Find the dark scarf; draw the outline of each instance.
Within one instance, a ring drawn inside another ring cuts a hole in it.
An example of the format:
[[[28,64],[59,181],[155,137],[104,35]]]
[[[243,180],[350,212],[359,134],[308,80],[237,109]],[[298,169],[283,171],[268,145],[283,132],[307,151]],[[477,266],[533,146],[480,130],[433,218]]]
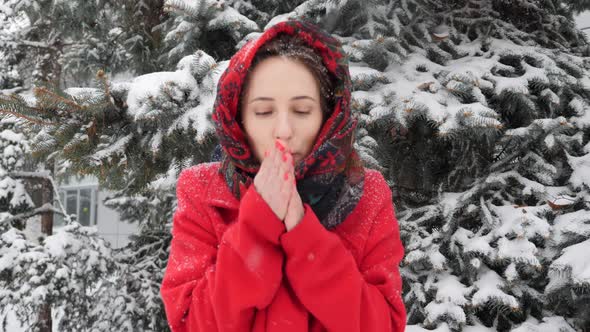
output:
[[[357,119],[352,118],[350,109],[351,91],[351,82],[347,59],[338,40],[309,23],[300,21],[289,20],[275,25],[268,29],[258,38],[247,43],[232,57],[226,70],[219,79],[215,104],[212,118],[223,150],[220,171],[233,194],[239,201],[241,197],[241,185],[247,188],[252,184],[255,175],[260,167],[260,163],[250,149],[245,136],[235,117],[237,112],[240,93],[251,62],[259,48],[279,34],[284,33],[300,37],[322,56],[324,64],[336,80],[334,95],[334,110],[323,126],[310,154],[295,165],[295,177],[297,181],[297,189],[304,203],[309,204],[321,223],[328,229],[334,227],[344,221],[357,204],[362,195],[364,184],[364,169],[357,153],[353,148],[354,138]]]

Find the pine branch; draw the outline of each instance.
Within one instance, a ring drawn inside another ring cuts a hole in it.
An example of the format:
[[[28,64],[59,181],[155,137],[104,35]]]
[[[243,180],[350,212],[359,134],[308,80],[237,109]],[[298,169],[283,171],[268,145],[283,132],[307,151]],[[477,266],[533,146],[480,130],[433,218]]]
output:
[[[172,12],[175,11],[185,14],[190,17],[197,18],[201,17],[201,13],[205,11],[207,3],[205,0],[199,1],[198,6],[188,6],[185,2],[172,0],[167,2],[164,6],[164,10]]]
[[[31,211],[23,212],[25,213],[18,214],[9,218],[5,219],[2,220],[3,223],[9,223],[13,221],[21,220],[25,220],[37,215],[41,215],[50,212],[57,213],[57,214],[66,216],[63,212],[54,208],[52,204],[47,203],[42,206]]]
[[[55,183],[49,171],[42,171],[32,172],[21,171],[17,172],[9,172],[8,176],[14,179],[43,179],[50,182],[54,195],[54,197],[59,197],[59,194],[57,190],[58,186]],[[65,218],[67,223],[71,223],[71,218],[66,212],[65,208],[62,203],[61,200],[57,199],[61,211],[58,213],[66,217]]]
[[[36,48],[47,49],[53,51],[59,51],[56,47],[40,42],[25,40],[0,40],[0,46],[8,45],[9,46],[17,46],[15,47],[23,46]]]
[[[43,125],[57,125],[58,123],[49,122],[45,122],[45,121],[35,119],[31,117],[26,116],[22,114],[3,109],[0,109],[0,113],[5,113],[13,115],[17,117],[22,118],[36,124]]]
[[[20,40],[12,40],[0,39],[0,46],[6,45],[20,47],[28,47],[44,49],[50,50],[54,52],[60,51],[61,49],[51,44],[36,41],[26,40],[18,39]],[[88,43],[83,43],[78,42],[74,43],[60,43],[59,45],[60,47],[69,46],[88,46]]]
[[[51,101],[58,101],[63,103],[76,109],[77,110],[81,110],[85,109],[85,106],[80,105],[77,103],[58,94],[44,87],[36,87],[34,90],[34,94],[40,98],[47,97],[55,98]],[[74,111],[67,108],[63,109],[69,113],[73,113]]]
[[[110,100],[111,95],[110,91],[110,87],[108,83],[107,78],[104,71],[102,69],[97,72],[96,76],[98,80],[100,85],[102,86],[104,93],[104,99],[106,100]]]

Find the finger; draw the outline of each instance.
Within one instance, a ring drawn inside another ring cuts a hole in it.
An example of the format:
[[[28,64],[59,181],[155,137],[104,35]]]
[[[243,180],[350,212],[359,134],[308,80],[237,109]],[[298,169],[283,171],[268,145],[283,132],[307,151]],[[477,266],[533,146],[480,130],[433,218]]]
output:
[[[288,201],[290,199],[291,193],[293,190],[293,184],[294,172],[292,167],[291,158],[293,158],[289,155],[287,155],[286,161],[283,162],[282,173],[283,174],[281,190],[285,192],[285,196],[282,198]]]
[[[288,151],[287,149],[281,141],[277,140],[275,143],[275,145],[277,148],[280,155],[280,161],[281,166],[284,166],[286,161],[285,159],[288,158],[287,153],[288,155]]]
[[[281,200],[286,203],[287,208],[288,206],[288,202],[290,201],[292,192],[293,190],[292,180],[292,176],[290,176],[286,178],[288,179],[282,178],[281,181],[281,185],[280,190]],[[284,174],[289,174],[288,171]]]
[[[269,154],[268,150],[266,151],[265,151],[263,159],[261,162],[259,169],[259,174],[263,174],[264,172],[268,167],[268,158]]]
[[[267,178],[268,180],[267,184],[270,195],[269,194],[269,199],[272,203],[272,205],[276,207],[278,215],[284,217],[285,208],[281,182],[283,181],[280,176],[281,166],[281,153],[275,145],[273,145],[272,150],[272,156],[271,163],[269,169]]]
[[[294,158],[294,156],[293,155],[289,153],[289,157],[287,163],[287,168],[290,173],[291,177],[291,179],[292,181],[295,175]]]
[[[275,141],[275,145],[279,150],[281,152],[286,152],[287,150],[287,149],[284,143],[281,141],[277,139]]]
[[[263,168],[268,169],[269,161],[269,160],[271,156],[272,151],[269,149],[268,149],[264,152],[264,156],[261,164],[261,168]]]
[[[275,168],[277,155],[276,149],[274,147],[270,147],[269,150],[268,164],[267,167],[266,178],[269,183],[272,182],[272,178],[274,177],[276,172]]]
[[[280,152],[280,161],[281,175],[287,170],[287,166],[288,154],[285,152]]]
[[[289,206],[292,198],[292,194],[293,190],[287,185],[282,188],[281,187],[280,196],[281,202],[284,202],[286,211],[290,210],[289,209]]]
[[[265,150],[262,158],[261,165],[265,163],[267,160],[270,154],[270,153],[267,148],[267,150]]]
[[[288,187],[289,185],[290,190],[288,202],[288,206],[292,205],[293,198],[293,194],[294,196],[296,190],[295,183],[294,179],[292,178],[287,181],[286,180]]]
[[[264,166],[264,172],[262,180],[265,186],[268,186],[274,173],[274,164],[275,152],[273,148],[272,147],[267,150],[269,154],[264,161],[265,165]]]
[[[281,162],[281,153],[275,145],[273,148],[273,155],[272,170],[269,175],[271,175],[273,179],[271,180],[275,181],[280,180]]]
[[[285,152],[282,154],[281,161],[281,175],[283,180],[288,180],[288,179],[293,177],[293,175],[291,169],[292,160],[292,156],[289,152]]]
[[[277,153],[280,157],[276,159],[278,159],[276,167],[277,172],[275,176],[278,182],[276,182],[279,196],[281,201],[286,203],[286,201],[289,197],[290,189],[288,182],[293,176],[288,173],[290,173],[288,168],[289,156],[281,151],[277,147]]]
[[[289,152],[288,157],[286,163],[286,172],[288,172],[289,176],[289,182],[293,182],[295,174],[295,171],[293,163],[293,157]]]

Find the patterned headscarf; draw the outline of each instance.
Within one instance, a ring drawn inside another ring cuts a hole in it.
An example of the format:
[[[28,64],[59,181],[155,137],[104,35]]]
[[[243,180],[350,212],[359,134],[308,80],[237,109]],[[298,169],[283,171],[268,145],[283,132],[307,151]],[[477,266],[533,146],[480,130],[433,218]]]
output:
[[[277,24],[266,30],[260,37],[245,44],[231,59],[227,68],[219,80],[212,119],[223,150],[220,172],[224,177],[233,195],[239,200],[244,192],[252,183],[260,164],[250,147],[236,117],[242,88],[252,61],[260,47],[281,34],[288,34],[303,40],[322,57],[323,63],[334,79],[334,110],[321,129],[310,154],[295,164],[295,177],[297,181],[297,189],[304,203],[309,204],[321,223],[327,228],[331,228],[341,223],[350,214],[362,196],[364,184],[364,170],[359,157],[353,146],[357,120],[351,116],[351,82],[347,59],[338,40],[311,24],[303,21],[289,20]]]

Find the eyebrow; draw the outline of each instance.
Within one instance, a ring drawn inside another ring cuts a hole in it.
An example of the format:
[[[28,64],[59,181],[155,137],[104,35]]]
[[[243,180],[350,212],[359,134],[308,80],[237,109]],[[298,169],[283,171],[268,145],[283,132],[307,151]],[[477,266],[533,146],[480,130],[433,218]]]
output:
[[[274,99],[269,97],[259,97],[252,99],[249,103],[260,100],[263,101],[274,101]],[[315,99],[309,96],[296,96],[294,97],[289,100],[294,100],[309,99],[313,101],[315,101]]]

